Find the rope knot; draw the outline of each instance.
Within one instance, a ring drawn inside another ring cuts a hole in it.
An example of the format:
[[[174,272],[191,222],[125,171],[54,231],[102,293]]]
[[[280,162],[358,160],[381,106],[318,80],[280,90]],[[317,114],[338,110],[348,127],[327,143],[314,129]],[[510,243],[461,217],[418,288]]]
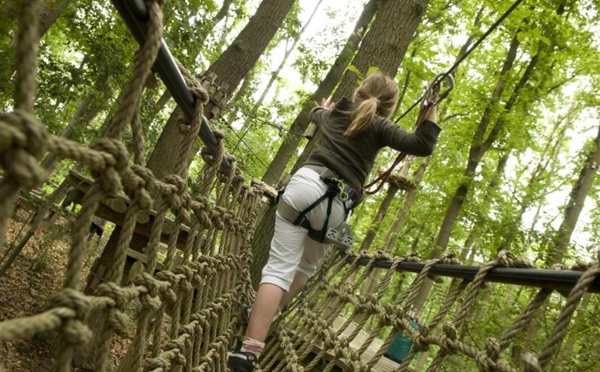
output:
[[[439,263],[446,264],[456,265],[460,265],[462,264],[458,257],[457,257],[455,252],[445,252],[441,255]]]
[[[413,348],[414,348],[416,352],[423,352],[429,350],[429,342],[427,338],[429,334],[429,328],[427,324],[424,324],[419,326],[418,334],[417,334],[416,338],[412,339],[414,340]]]
[[[496,258],[498,266],[508,267],[512,267],[515,256],[511,252],[504,250],[502,250],[497,254],[497,258]]]
[[[496,371],[497,361],[500,354],[501,350],[500,346],[496,339],[492,338],[487,338],[485,344],[485,350],[478,353],[476,357],[476,363],[480,371]]]
[[[405,262],[420,262],[420,259],[417,252],[409,252],[404,255],[402,260]]]
[[[90,148],[101,153],[102,161],[94,162],[89,163],[92,176],[99,181],[102,189],[106,193],[117,194],[122,188],[120,174],[127,168],[128,164],[129,154],[123,143],[115,139],[109,138],[100,138],[95,140],[90,144]]]
[[[192,209],[200,225],[205,228],[211,228],[213,225],[212,221],[209,215],[210,210],[207,206],[208,204],[198,200],[192,203]]]
[[[192,94],[196,99],[196,103],[199,104],[205,105],[209,102],[210,96],[206,88],[203,87],[200,82],[196,79],[194,79],[192,84],[189,85],[190,90]]]
[[[89,342],[93,336],[93,334],[86,324],[91,308],[90,302],[87,296],[76,290],[67,288],[49,298],[48,308],[58,308],[62,307],[72,309],[75,313],[74,318],[64,318],[63,323],[62,334],[66,342],[72,345],[81,345]]]
[[[224,223],[235,231],[235,230],[238,225],[236,222],[235,213],[234,211],[230,210],[225,210],[223,214],[223,217]]]
[[[571,267],[571,270],[576,271],[586,271],[593,266],[593,263],[589,263],[579,262],[577,263]],[[564,265],[563,268],[564,270]],[[558,265],[560,265],[559,263]]]
[[[173,303],[177,300],[177,296],[175,290],[178,286],[178,280],[176,276],[173,272],[169,271],[161,271],[156,274],[156,279],[159,280],[169,282],[170,286],[167,290],[162,293],[164,297],[169,303]]]
[[[190,219],[190,215],[187,209],[187,207],[189,200],[189,196],[187,193],[187,183],[182,177],[175,175],[169,175],[164,178],[163,181],[166,187],[162,187],[160,191],[163,198],[168,203],[171,210],[177,214],[184,224],[189,224]]]
[[[503,250],[498,253],[496,260],[498,266],[506,267],[527,268],[534,268],[534,265],[529,261],[522,258],[518,258],[512,253],[506,250]]]
[[[212,129],[214,134],[217,140],[220,142],[225,139],[225,132],[219,129],[213,128]]]
[[[89,300],[87,296],[80,292],[76,290],[67,288],[49,298],[48,308],[52,308],[63,307],[69,308],[75,311],[77,319],[85,320],[88,316],[91,309],[91,305]]]
[[[153,371],[158,370],[167,371],[169,368],[170,364],[169,360],[161,356],[151,359],[149,359],[146,363],[144,371]]]
[[[210,210],[209,215],[210,213],[210,218],[212,222],[212,225],[218,229],[219,230],[223,230],[224,226],[224,221],[223,216],[225,213],[225,209],[222,207],[218,206],[214,209]]]
[[[134,278],[134,284],[137,286],[142,286],[147,289],[147,293],[142,293],[140,296],[140,301],[144,307],[152,310],[156,310],[160,308],[161,304],[160,299],[158,296],[159,293],[156,279],[147,273],[143,273]]]
[[[193,289],[191,282],[193,279],[195,272],[190,267],[183,265],[179,266],[177,266],[174,270],[175,275],[179,274],[183,275],[185,278],[185,280],[180,280],[179,282],[180,288],[182,288],[185,293],[190,293]]]
[[[11,176],[7,177],[16,180],[19,187],[31,189],[40,185],[47,177],[47,171],[39,164],[39,160],[46,151],[48,144],[48,140],[49,136],[44,126],[30,114],[22,110],[17,110],[12,113],[6,113],[0,114],[0,164],[7,172]]]
[[[227,174],[219,172],[217,176],[220,182],[225,183],[232,182],[239,172],[238,171],[235,164],[236,160],[237,160],[235,156],[231,154],[225,153],[223,156],[229,161],[230,167],[230,172]]]
[[[456,339],[457,333],[456,329],[453,324],[449,322],[445,322],[443,328],[444,334],[440,336],[440,348],[444,354],[450,355],[455,353],[457,349]]]
[[[151,171],[147,168],[137,165],[132,165],[129,172],[125,172],[122,179],[124,187],[130,198],[137,203],[142,210],[149,210],[152,206],[153,200],[148,189],[152,187],[155,180]]]
[[[538,360],[534,355],[530,353],[526,353],[523,357],[524,367],[524,372],[543,372],[543,368],[541,366]]]
[[[146,288],[149,295],[154,296],[158,295],[158,288],[156,280],[153,276],[149,274],[144,272],[137,276],[136,277],[133,282],[136,286],[142,286]]]
[[[120,331],[126,329],[128,322],[128,318],[122,311],[126,303],[125,293],[123,288],[112,282],[105,282],[107,283],[102,283],[96,288],[95,293],[96,295],[110,298],[113,302],[113,304],[109,304],[108,309],[108,321],[113,329]]]
[[[374,257],[377,260],[381,260],[388,261],[392,260],[390,259],[392,258],[383,251],[379,250],[375,252]]]

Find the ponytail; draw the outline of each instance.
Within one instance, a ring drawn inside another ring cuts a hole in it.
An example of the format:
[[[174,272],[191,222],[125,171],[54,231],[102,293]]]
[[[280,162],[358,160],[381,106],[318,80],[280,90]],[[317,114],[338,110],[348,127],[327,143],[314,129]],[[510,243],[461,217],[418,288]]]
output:
[[[344,135],[350,137],[360,133],[368,129],[374,122],[376,116],[387,118],[391,115],[395,108],[398,97],[398,87],[392,78],[377,71],[375,71],[367,76],[360,85],[354,92],[353,100],[357,105],[352,114],[352,122],[346,130]]]
[[[376,115],[377,111],[378,104],[378,100],[375,96],[368,99],[360,102],[359,106],[354,110],[353,115],[353,119],[351,123],[345,132],[344,135],[348,137],[351,137],[368,129],[372,125]]]

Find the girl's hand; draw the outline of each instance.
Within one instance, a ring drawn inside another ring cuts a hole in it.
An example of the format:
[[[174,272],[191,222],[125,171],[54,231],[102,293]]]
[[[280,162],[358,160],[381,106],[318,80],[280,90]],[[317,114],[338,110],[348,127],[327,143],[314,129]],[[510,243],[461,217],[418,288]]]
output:
[[[335,102],[331,101],[331,98],[329,97],[327,98],[322,98],[320,103],[319,103],[316,101],[314,101],[315,105],[319,107],[322,107],[326,109],[331,109],[335,106]]]
[[[436,104],[432,104],[426,109],[427,111],[425,115],[425,120],[428,120],[434,122],[432,123],[436,123],[437,122],[436,117]]]

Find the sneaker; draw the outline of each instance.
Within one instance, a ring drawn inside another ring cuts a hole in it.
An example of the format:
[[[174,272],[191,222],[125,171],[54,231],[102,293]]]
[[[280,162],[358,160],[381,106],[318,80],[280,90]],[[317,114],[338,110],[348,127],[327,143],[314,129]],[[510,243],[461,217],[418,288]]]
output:
[[[247,352],[242,352],[240,348],[233,350],[228,352],[228,366],[232,372],[254,372],[254,366],[257,361],[256,357],[253,353]]]

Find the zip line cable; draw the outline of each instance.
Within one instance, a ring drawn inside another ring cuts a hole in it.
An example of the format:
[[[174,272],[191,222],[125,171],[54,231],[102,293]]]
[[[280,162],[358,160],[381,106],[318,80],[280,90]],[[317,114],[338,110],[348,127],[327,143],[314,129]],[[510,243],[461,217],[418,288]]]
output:
[[[418,105],[423,102],[428,103],[433,92],[437,89],[438,93],[435,93],[436,98],[430,104],[437,105],[451,91],[454,86],[454,80],[450,74],[491,34],[517,7],[523,0],[517,0],[466,52],[454,63],[452,67],[442,74],[438,74],[428,86],[426,91],[411,107],[395,120],[396,123],[410,112]],[[370,195],[375,194],[380,190],[395,168],[407,155],[405,152],[400,152],[388,170],[382,173],[376,179],[364,186],[365,194]],[[442,83],[449,77],[450,84],[450,88],[443,93],[441,92],[438,100],[437,95],[442,89]],[[417,119],[417,127],[421,124],[422,120],[421,116],[424,111],[421,111]],[[376,186],[375,190],[369,190],[372,186]]]
[[[267,163],[262,159],[255,153],[250,145],[231,127],[227,121],[223,116],[219,115],[218,119],[225,123],[225,126],[233,132],[233,133],[238,139],[240,141],[245,145],[253,157],[257,159],[261,164],[267,168],[269,167],[269,164]]]
[[[227,106],[235,109],[243,115],[241,116],[248,117],[254,120],[260,124],[267,125],[279,130],[281,132],[286,132],[292,135],[299,137],[304,137],[304,134],[287,129],[283,126],[271,123],[266,120],[260,118],[254,114],[246,112],[242,107],[238,105],[233,104]]]
[[[475,49],[497,28],[522,2],[524,0],[516,0],[510,8],[506,10],[496,22],[470,47],[465,54],[458,59],[446,72],[442,74],[438,81],[440,83],[454,71]],[[395,120],[396,123],[414,109],[417,105],[421,103],[424,97],[424,93],[413,105],[400,116]]]

